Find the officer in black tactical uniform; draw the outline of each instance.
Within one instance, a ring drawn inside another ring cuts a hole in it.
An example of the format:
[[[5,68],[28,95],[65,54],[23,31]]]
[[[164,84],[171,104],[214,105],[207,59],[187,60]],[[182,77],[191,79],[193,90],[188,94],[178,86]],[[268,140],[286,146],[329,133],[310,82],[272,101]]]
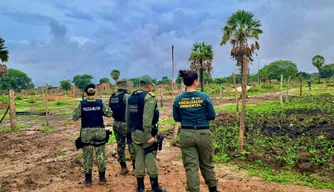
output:
[[[144,192],[145,188],[144,185],[145,169],[147,166],[147,171],[150,177],[151,186],[153,192],[164,192],[167,190],[159,188],[158,177],[159,171],[156,163],[157,147],[158,137],[157,133],[158,131],[156,125],[159,119],[158,115],[157,104],[154,93],[150,92],[153,90],[153,85],[152,79],[148,76],[143,76],[140,81],[140,88],[133,92],[129,98],[127,102],[126,109],[126,121],[129,128],[132,132],[132,138],[135,150],[136,158],[135,156],[136,176],[138,185],[137,188],[137,192]]]
[[[113,93],[110,98],[109,103],[110,108],[113,112],[113,116],[114,120],[113,128],[117,143],[118,159],[119,164],[120,162],[121,168],[121,175],[126,175],[129,171],[126,164],[126,157],[125,153],[126,147],[127,142],[129,150],[131,156],[133,168],[132,174],[134,175],[135,165],[135,159],[134,148],[132,143],[131,132],[128,128],[125,119],[125,112],[126,102],[129,97],[128,88],[128,81],[125,79],[121,79],[116,82],[118,88],[117,92]]]

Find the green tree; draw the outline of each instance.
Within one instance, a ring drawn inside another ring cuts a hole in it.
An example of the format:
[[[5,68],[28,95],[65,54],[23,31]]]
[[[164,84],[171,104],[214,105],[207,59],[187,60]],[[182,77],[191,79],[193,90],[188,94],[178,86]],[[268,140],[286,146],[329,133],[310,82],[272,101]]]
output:
[[[8,75],[2,78],[0,78],[0,89],[3,91],[5,91],[9,89],[9,88],[13,88],[16,92],[19,92],[24,89],[30,89],[35,87],[33,83],[32,82],[31,78],[29,78],[27,74],[19,70],[9,68],[8,71]]]
[[[177,84],[181,84],[182,82],[182,78],[179,76],[177,76],[176,82]]]
[[[334,64],[327,64],[329,65],[325,65],[321,67],[319,73],[320,73],[320,77],[323,78],[329,78],[334,77]]]
[[[243,138],[245,126],[246,110],[246,92],[247,84],[248,66],[248,62],[253,62],[253,54],[255,54],[255,51],[260,49],[259,43],[256,41],[259,39],[259,35],[264,32],[259,28],[262,26],[260,21],[254,19],[254,14],[243,10],[239,10],[229,17],[225,25],[222,30],[223,34],[222,39],[220,46],[225,45],[229,42],[232,46],[231,53],[231,57],[236,61],[236,65],[241,68],[242,80],[242,111],[240,121],[240,135],[239,139],[240,145],[240,150],[243,151]],[[254,42],[249,45],[249,41]]]
[[[299,75],[302,74],[303,79],[311,79],[312,77],[312,75],[308,73],[304,72],[299,72],[296,74],[296,78],[297,77],[301,76]]]
[[[71,90],[72,84],[70,80],[63,80],[61,81],[60,82],[60,86],[64,91],[65,89],[65,96],[67,93],[67,91]]]
[[[109,78],[105,77],[103,79],[102,77],[99,81],[100,84],[105,83],[110,83],[110,82]]]
[[[119,79],[120,73],[120,71],[118,70],[112,70],[110,74],[113,80],[115,80],[115,82]]]
[[[259,70],[259,74],[261,78],[266,77],[267,77],[270,79],[275,79],[280,80],[280,77],[281,73],[284,77],[288,78],[289,76],[293,79],[296,78],[296,74],[298,73],[298,69],[296,64],[291,61],[285,60],[277,60],[279,61],[275,61],[269,64],[264,66],[263,68]]]
[[[317,56],[314,56],[312,60],[312,64],[317,68],[319,73],[320,74],[320,69],[324,64],[325,60],[323,56],[319,55],[315,55]],[[320,75],[319,76],[318,81],[318,83],[320,83]]]
[[[171,78],[170,80],[167,76],[163,76],[161,80],[157,82],[159,83],[157,84],[169,84],[171,82]]]
[[[0,62],[3,62],[4,63],[8,61],[9,57],[9,53],[6,49],[5,44],[5,40],[0,37]],[[0,77],[7,75],[8,71],[7,67],[5,67],[7,66],[0,63]]]
[[[83,91],[86,85],[91,84],[93,83],[91,82],[93,78],[93,76],[88,74],[83,74],[85,75],[77,75],[74,77],[72,82],[75,86]],[[84,92],[82,92],[82,99],[84,99]]]
[[[212,68],[212,63],[214,55],[212,46],[211,45],[207,45],[203,42],[201,43],[195,43],[193,46],[191,54],[188,60],[192,62],[191,63],[190,68],[198,71],[199,70],[200,72],[200,76],[201,90],[203,93],[203,74],[204,68],[206,72],[208,72],[211,76]]]

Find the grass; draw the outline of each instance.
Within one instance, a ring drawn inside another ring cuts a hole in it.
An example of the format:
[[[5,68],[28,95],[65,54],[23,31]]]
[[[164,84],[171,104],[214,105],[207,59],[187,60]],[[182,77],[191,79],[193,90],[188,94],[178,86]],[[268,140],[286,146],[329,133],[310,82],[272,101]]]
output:
[[[116,139],[114,133],[109,136],[109,140],[108,140],[107,144],[110,144],[108,145],[116,143]]]
[[[159,132],[167,131],[168,130],[173,128],[174,126],[175,121],[174,121],[173,117],[171,117],[164,119],[160,120],[158,124]]]
[[[61,149],[57,149],[55,152],[56,156],[60,156],[66,154],[64,153],[66,152]]]
[[[51,127],[43,127],[39,129],[41,132],[49,132],[47,133],[52,132],[56,131],[56,129]]]
[[[264,179],[265,181],[270,182],[275,182],[285,184],[292,184],[303,185],[317,188],[321,188],[334,189],[334,183],[328,180],[319,177],[315,175],[304,175],[300,173],[296,173],[288,171],[276,171],[268,167],[256,163],[252,164],[247,164],[248,174],[250,176],[258,176]]]
[[[72,114],[72,111],[66,111],[64,112],[59,112],[55,114],[57,115],[67,115]]]
[[[0,131],[0,133],[8,133],[12,132],[11,128],[1,128]]]

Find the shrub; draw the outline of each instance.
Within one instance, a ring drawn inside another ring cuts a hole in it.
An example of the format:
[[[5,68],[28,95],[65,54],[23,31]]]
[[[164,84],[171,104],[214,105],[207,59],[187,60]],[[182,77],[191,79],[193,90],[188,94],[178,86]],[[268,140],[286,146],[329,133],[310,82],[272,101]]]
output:
[[[264,89],[269,89],[270,90],[274,88],[274,85],[272,84],[261,84],[261,88]]]
[[[26,101],[29,103],[36,103],[36,99],[34,98],[30,98]]]
[[[0,103],[3,104],[8,104],[9,103],[9,99],[8,96],[0,96]]]
[[[22,95],[18,95],[14,98],[17,100],[23,100]]]

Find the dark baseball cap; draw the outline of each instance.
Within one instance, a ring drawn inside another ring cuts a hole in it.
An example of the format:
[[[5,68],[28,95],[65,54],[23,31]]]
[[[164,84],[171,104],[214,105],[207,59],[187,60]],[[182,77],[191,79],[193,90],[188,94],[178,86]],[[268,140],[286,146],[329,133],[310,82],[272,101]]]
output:
[[[90,88],[95,89],[96,88],[94,84],[89,84],[85,87],[84,92],[87,92],[89,88],[90,90]]]

